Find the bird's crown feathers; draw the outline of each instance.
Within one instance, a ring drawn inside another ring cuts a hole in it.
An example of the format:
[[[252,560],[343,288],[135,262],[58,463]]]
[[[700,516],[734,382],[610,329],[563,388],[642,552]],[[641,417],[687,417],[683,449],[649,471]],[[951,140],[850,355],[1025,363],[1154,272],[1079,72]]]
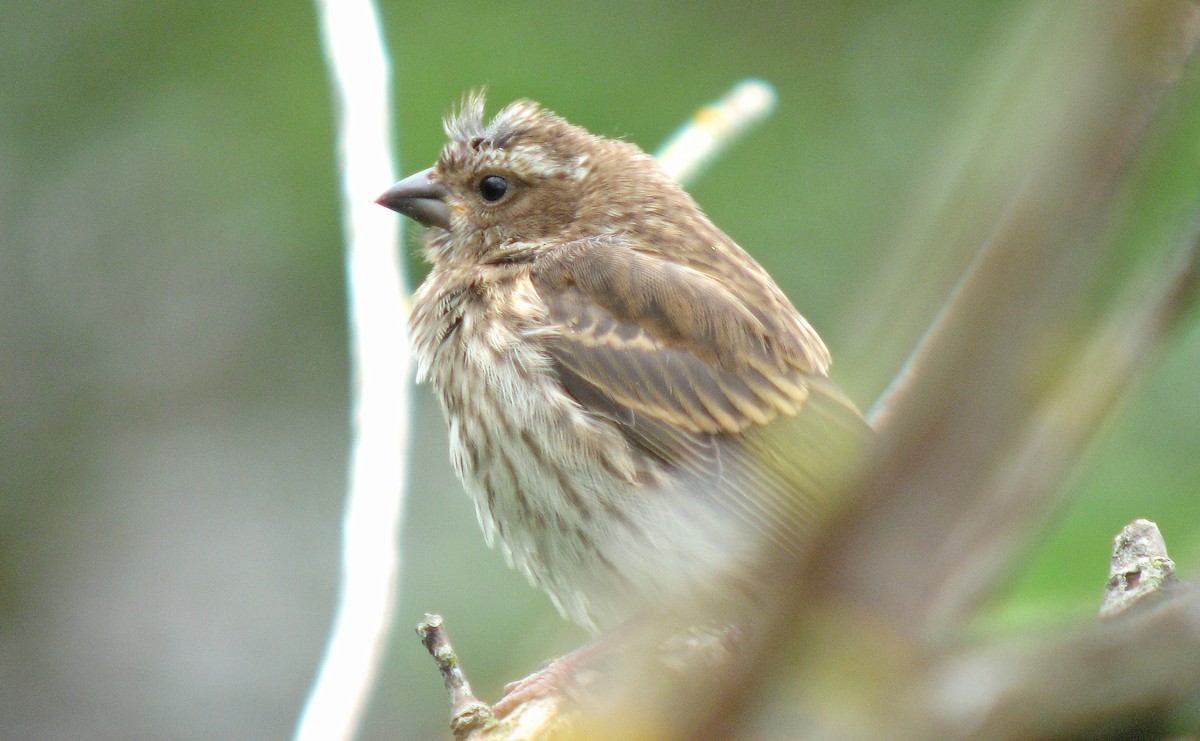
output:
[[[511,164],[521,163],[533,173],[545,176],[567,174],[579,165],[575,156],[562,156],[565,152],[579,151],[578,140],[591,135],[551,111],[528,99],[517,100],[501,110],[489,122],[484,119],[485,91],[481,89],[466,93],[460,106],[445,117],[443,123],[449,142],[443,151],[442,164],[450,168],[471,164],[478,165],[494,158],[503,158]]]
[[[466,93],[458,108],[447,115],[443,122],[446,133],[452,141],[469,144],[474,140],[483,140],[493,147],[505,148],[523,134],[569,125],[565,120],[531,100],[523,99],[515,101],[496,114],[490,122],[485,122],[484,117],[486,90],[479,89]]]

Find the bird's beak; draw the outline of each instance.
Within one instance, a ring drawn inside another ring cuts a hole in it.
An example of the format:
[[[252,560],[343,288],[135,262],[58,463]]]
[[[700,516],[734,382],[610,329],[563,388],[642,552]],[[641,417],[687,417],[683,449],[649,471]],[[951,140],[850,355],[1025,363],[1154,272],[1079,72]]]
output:
[[[446,230],[450,230],[450,211],[445,199],[449,193],[444,185],[433,178],[433,167],[416,173],[396,183],[376,199],[376,203],[409,217],[426,226],[436,226]]]

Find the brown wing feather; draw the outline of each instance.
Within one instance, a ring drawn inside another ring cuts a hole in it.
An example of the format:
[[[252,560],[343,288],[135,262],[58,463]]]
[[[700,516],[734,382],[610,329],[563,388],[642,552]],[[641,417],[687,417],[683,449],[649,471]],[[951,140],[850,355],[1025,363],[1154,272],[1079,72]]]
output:
[[[706,495],[776,543],[789,547],[811,522],[821,500],[832,491],[870,434],[858,411],[823,374],[824,348],[805,348],[802,338],[773,336],[760,318],[720,283],[700,272],[596,240],[572,246],[562,258],[539,264],[532,278],[547,308],[549,322],[541,337],[564,389],[584,407],[614,422],[630,442],[675,470],[691,489]]]
[[[548,308],[551,329],[544,338],[553,359],[576,375],[603,390],[615,403],[695,432],[730,433],[766,423],[779,414],[795,414],[808,396],[808,378],[823,374],[824,346],[809,347],[786,326],[770,326],[718,281],[697,270],[646,255],[600,240],[590,240],[565,247],[536,267],[532,278]]]

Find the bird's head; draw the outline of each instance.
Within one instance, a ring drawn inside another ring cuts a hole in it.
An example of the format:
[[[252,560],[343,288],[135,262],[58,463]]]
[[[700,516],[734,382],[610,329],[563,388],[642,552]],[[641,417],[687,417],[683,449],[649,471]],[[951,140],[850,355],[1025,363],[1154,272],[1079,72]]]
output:
[[[435,165],[400,181],[376,201],[431,228],[426,255],[435,262],[445,259],[479,262],[528,259],[540,252],[578,238],[636,233],[649,219],[696,210],[690,198],[660,169],[655,161],[632,143],[594,135],[527,99],[513,102],[485,124],[483,94],[469,93],[459,110],[447,116],[443,124],[449,139]]]

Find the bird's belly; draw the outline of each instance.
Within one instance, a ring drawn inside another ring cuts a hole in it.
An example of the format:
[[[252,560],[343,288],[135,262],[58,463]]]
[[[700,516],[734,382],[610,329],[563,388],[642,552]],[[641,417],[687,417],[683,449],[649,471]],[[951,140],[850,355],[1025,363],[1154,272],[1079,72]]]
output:
[[[733,561],[730,553],[746,540],[724,513],[710,510],[670,472],[643,458],[610,424],[585,412],[559,388],[547,372],[515,356],[489,361],[489,374],[469,371],[444,380],[439,389],[449,424],[453,464],[474,502],[488,545],[499,546],[508,561],[549,594],[561,612],[592,632],[615,626],[633,615],[669,601],[672,595],[690,595]],[[489,379],[476,387],[459,379]]]

